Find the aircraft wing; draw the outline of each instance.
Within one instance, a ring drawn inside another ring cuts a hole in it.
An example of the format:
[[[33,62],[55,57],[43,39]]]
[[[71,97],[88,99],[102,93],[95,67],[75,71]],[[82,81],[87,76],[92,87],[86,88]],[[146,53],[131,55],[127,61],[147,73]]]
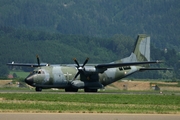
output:
[[[18,66],[31,67],[37,67],[44,66],[48,66],[48,64],[46,63],[36,64],[38,63],[17,63],[11,62],[13,63],[7,63],[7,65],[12,66]]]
[[[155,61],[151,61],[139,62],[135,62],[121,63],[113,63],[103,64],[99,64],[94,67],[99,68],[106,68],[104,69],[109,68],[119,67],[128,66],[134,65],[147,64],[160,63],[162,63],[162,61],[157,61],[159,60]]]
[[[172,68],[140,68],[140,71],[149,70],[172,70]]]

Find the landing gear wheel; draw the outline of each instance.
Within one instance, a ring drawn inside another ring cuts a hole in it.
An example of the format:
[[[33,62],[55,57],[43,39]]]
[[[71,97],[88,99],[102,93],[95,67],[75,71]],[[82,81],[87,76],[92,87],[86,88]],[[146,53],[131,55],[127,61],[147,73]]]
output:
[[[86,88],[85,87],[84,92],[97,92],[97,89],[90,89]]]
[[[39,92],[43,91],[42,90],[42,88],[36,87],[36,91]]]
[[[78,89],[74,88],[65,88],[65,92],[78,92]]]

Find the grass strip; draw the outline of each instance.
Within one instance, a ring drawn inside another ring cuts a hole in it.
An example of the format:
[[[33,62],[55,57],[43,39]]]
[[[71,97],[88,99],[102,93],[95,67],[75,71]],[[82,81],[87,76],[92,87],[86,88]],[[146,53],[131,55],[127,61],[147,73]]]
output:
[[[180,96],[176,95],[142,95],[108,94],[59,94],[37,93],[0,93],[0,111],[3,112],[38,112],[51,112],[60,113],[64,112],[77,113],[147,113],[154,114],[152,113],[165,114],[179,114],[180,112]]]

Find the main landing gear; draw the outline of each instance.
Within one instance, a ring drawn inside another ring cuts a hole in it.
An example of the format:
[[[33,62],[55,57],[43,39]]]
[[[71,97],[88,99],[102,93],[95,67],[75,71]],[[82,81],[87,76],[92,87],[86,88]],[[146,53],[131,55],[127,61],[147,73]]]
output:
[[[85,87],[84,92],[97,92],[97,89],[90,89],[86,88]]]
[[[74,88],[65,88],[65,92],[78,92],[78,89]]]
[[[34,89],[38,92],[41,92],[42,90],[42,88],[37,87]]]

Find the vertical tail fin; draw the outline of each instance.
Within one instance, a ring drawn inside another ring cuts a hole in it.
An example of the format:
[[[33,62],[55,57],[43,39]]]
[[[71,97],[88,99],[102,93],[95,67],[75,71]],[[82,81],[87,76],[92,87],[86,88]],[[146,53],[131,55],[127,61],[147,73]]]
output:
[[[148,36],[145,34],[139,34],[136,41],[134,50],[133,51],[129,57],[122,59],[121,58],[121,62],[135,62],[139,61],[137,62],[146,61],[150,61],[150,36]]]
[[[139,34],[141,35],[138,35],[135,46],[133,53],[136,55],[137,59],[137,61],[150,61],[150,37],[144,34]]]

